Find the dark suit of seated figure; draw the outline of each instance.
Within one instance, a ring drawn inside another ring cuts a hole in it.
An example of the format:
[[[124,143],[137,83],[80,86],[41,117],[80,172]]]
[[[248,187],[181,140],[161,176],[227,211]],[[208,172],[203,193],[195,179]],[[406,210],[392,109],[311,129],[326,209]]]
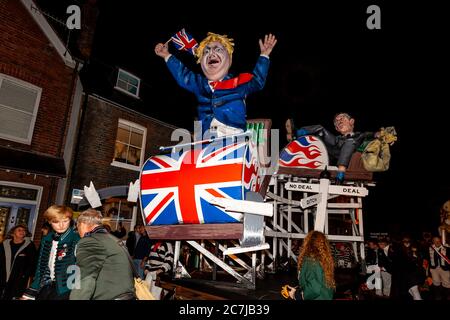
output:
[[[367,132],[354,132],[354,127],[355,119],[351,117],[348,113],[337,113],[334,118],[334,123],[336,131],[338,131],[340,135],[335,135],[320,125],[305,126],[299,129],[295,129],[292,119],[288,119],[286,123],[287,137],[288,141],[291,141],[301,136],[307,135],[309,134],[319,136],[323,141],[326,147],[331,160],[331,164],[336,164],[338,168],[338,172],[336,176],[336,183],[342,183],[345,176],[345,172],[348,167],[353,154],[364,141],[376,138],[379,133]]]

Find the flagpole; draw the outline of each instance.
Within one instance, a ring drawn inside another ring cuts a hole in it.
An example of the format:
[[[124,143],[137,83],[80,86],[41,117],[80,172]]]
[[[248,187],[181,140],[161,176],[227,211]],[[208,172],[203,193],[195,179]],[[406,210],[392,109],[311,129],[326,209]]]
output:
[[[247,137],[251,137],[253,133],[253,132],[249,130],[244,132],[236,134],[222,136],[220,137],[196,141],[188,143],[173,145],[175,146],[160,146],[158,151],[162,152],[173,149],[183,148],[189,146],[193,146],[199,144],[210,143],[221,140],[225,140],[231,138]]]
[[[433,245],[432,247],[438,254],[440,256],[449,264],[450,264],[450,261],[447,256],[444,255],[439,252],[441,251],[438,251]]]

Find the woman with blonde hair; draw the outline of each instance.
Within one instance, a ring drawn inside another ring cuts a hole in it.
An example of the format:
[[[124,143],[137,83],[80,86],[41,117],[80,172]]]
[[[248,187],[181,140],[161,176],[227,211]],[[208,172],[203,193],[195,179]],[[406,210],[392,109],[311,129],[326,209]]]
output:
[[[305,238],[298,257],[298,270],[299,288],[288,287],[291,299],[314,300],[332,300],[335,288],[334,271],[334,263],[330,245],[324,234],[318,231],[310,231]]]
[[[80,238],[74,227],[72,219],[73,213],[71,207],[57,205],[53,205],[48,208],[44,214],[44,218],[50,223],[52,230],[41,240],[39,253],[37,267],[33,282],[23,295],[21,299],[30,300],[68,300],[70,293],[70,278],[73,278],[74,267],[76,263],[75,254],[75,248]]]

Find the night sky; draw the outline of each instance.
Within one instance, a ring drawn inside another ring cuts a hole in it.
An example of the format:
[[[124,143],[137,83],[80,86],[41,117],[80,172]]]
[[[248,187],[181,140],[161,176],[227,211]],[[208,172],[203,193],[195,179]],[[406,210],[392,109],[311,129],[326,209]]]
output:
[[[319,124],[333,130],[332,117],[338,111],[347,111],[355,116],[357,131],[374,131],[383,126],[396,126],[399,141],[392,147],[391,169],[387,172],[374,174],[378,186],[369,189],[369,197],[364,200],[366,231],[410,232],[414,235],[422,231],[436,232],[439,221],[439,208],[450,196],[448,158],[445,154],[448,144],[450,118],[444,114],[449,102],[440,98],[448,89],[448,74],[445,81],[440,80],[449,55],[444,49],[444,11],[438,7],[413,6],[409,3],[388,4],[383,2],[349,3],[343,0],[333,4],[322,2],[312,6],[297,1],[294,8],[292,3],[278,1],[272,5],[256,2],[243,8],[238,4],[243,2],[224,1],[212,3],[193,1],[179,5],[166,1],[156,6],[153,1],[138,1],[130,0],[117,2],[100,1],[100,11],[92,59],[123,68],[142,78],[146,93],[143,98],[147,105],[149,115],[190,130],[196,113],[196,101],[192,94],[178,87],[166,68],[163,60],[155,55],[153,50],[156,43],[166,41],[177,31],[184,27],[198,41],[202,40],[208,31],[225,34],[235,39],[235,49],[232,68],[232,73],[251,72],[259,54],[258,39],[270,32],[275,34],[279,40],[271,56],[271,67],[265,88],[247,99],[248,118],[273,118],[273,128],[283,128],[285,119],[292,116],[297,126]],[[379,4],[381,8],[381,30],[367,30],[366,25],[366,7],[371,4]],[[191,55],[184,53],[176,53],[186,64],[199,71]],[[286,143],[283,132],[281,146]]]

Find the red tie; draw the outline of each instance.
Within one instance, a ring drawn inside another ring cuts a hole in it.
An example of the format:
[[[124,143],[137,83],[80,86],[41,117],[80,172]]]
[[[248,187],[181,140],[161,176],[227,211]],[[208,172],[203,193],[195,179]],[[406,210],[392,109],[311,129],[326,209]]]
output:
[[[253,75],[249,73],[244,73],[242,74],[241,74],[237,77],[221,81],[211,81],[210,84],[214,90],[222,90],[233,89],[237,87],[242,84],[249,82],[253,77]]]
[[[210,81],[210,85],[214,90],[216,86],[220,81],[212,81],[211,83]]]

